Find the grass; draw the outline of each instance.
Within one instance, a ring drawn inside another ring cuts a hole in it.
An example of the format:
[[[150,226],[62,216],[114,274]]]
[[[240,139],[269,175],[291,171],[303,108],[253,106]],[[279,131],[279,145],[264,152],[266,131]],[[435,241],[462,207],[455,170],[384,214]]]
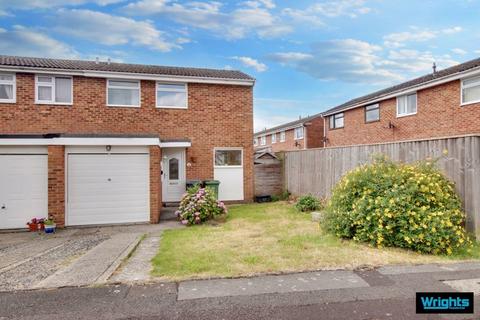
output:
[[[231,206],[226,222],[217,225],[209,224],[165,231],[162,237],[159,252],[153,260],[153,275],[171,280],[179,280],[192,278],[226,277],[245,276],[262,273],[292,272],[309,270],[350,269],[365,265],[376,266],[391,264],[410,264],[444,262],[454,262],[467,259],[480,259],[480,248],[478,244],[471,253],[462,252],[454,256],[440,256],[424,255],[402,249],[390,248],[377,249],[351,241],[341,240],[329,234],[323,233],[318,224],[311,222],[309,214],[301,213],[285,202]]]

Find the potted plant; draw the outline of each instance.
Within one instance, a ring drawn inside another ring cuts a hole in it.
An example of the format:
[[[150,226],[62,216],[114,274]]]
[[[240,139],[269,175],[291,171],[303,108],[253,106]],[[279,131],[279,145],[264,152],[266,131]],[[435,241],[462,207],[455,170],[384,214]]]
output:
[[[52,217],[48,218],[49,219],[44,220],[44,227],[45,233],[55,233],[56,227],[56,225]]]

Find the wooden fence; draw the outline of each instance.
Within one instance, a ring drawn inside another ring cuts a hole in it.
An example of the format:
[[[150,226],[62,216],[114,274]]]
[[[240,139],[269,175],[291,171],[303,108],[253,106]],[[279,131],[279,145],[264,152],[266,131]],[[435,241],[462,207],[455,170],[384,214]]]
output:
[[[255,196],[278,195],[282,193],[283,189],[283,165],[281,161],[273,155],[269,153],[256,157],[254,165],[255,180]]]
[[[455,183],[457,191],[463,200],[464,208],[467,214],[467,229],[480,237],[480,135],[427,140],[399,142],[391,143],[306,150],[285,152],[284,164],[285,188],[294,195],[299,195],[311,193],[320,197],[328,197],[332,188],[346,172],[360,165],[371,161],[374,154],[384,154],[394,160],[405,162],[412,162],[429,158],[440,158],[438,164],[442,171]],[[448,155],[443,155],[443,150],[448,150]]]

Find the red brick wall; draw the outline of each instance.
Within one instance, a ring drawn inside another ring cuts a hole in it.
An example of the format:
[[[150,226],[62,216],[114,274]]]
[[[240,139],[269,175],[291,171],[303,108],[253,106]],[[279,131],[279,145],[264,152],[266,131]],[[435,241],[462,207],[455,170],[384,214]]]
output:
[[[56,223],[59,227],[63,227],[65,224],[65,167],[64,146],[48,146],[48,213],[49,217],[53,217]]]
[[[307,126],[306,133],[306,139],[307,149],[323,147],[324,125],[324,118],[322,117],[317,117],[310,121],[307,121],[311,124]]]
[[[330,130],[327,121],[327,133],[328,141],[327,146],[363,144],[418,139],[477,133],[480,133],[480,104],[460,105],[460,80],[451,82],[417,92],[417,115],[396,118],[396,98],[380,102],[380,121],[365,124],[365,112],[363,107],[350,110],[344,112],[344,128]],[[389,121],[394,125],[394,129],[388,129]]]
[[[161,167],[161,149],[156,146],[149,146],[150,160],[150,223],[159,223],[161,205],[162,201],[161,200],[161,181],[160,177]]]
[[[83,133],[158,134],[162,140],[184,138],[190,138],[193,146],[187,149],[187,162],[192,163],[187,169],[187,178],[209,179],[213,177],[213,147],[244,147],[244,196],[247,201],[253,200],[253,87],[204,84],[188,84],[188,109],[159,109],[155,107],[155,81],[141,81],[141,108],[106,107],[106,79],[81,77],[73,77],[73,106],[38,105],[34,103],[34,75],[17,73],[17,104],[0,104],[0,133],[6,134],[17,133]]]
[[[318,117],[308,122],[309,124],[306,128],[304,132],[304,139],[294,140],[294,129],[290,129],[285,131],[285,141],[280,143],[280,133],[277,133],[277,138],[276,143],[272,143],[271,138],[271,134],[268,134],[266,140],[266,145],[264,146],[260,145],[260,140],[259,138],[257,148],[261,148],[270,147],[272,152],[276,152],[294,150],[299,150],[304,149],[305,145],[305,136],[306,138],[307,148],[314,148],[323,147],[323,117]]]

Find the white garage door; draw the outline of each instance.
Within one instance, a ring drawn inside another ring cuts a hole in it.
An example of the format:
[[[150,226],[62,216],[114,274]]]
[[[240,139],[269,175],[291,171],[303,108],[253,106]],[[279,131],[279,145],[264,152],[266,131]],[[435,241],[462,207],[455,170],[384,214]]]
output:
[[[243,179],[244,175],[243,164],[243,153],[241,148],[216,148],[214,151],[214,179],[220,181],[219,190],[219,200],[229,201],[244,200],[244,183]]]
[[[43,147],[36,148],[30,147],[13,147],[11,148],[1,147],[0,152],[0,229],[27,228],[26,224],[32,217],[45,218],[48,214],[48,162],[47,149]]]
[[[68,225],[111,224],[118,223],[149,222],[149,154],[74,154],[68,153],[67,158],[68,183],[67,200],[68,208],[66,221]]]

